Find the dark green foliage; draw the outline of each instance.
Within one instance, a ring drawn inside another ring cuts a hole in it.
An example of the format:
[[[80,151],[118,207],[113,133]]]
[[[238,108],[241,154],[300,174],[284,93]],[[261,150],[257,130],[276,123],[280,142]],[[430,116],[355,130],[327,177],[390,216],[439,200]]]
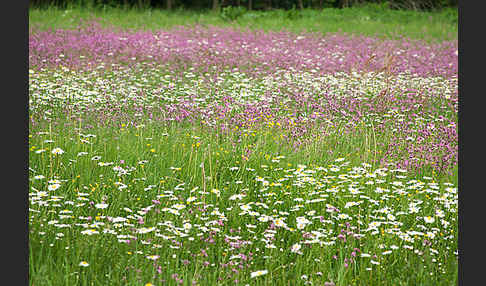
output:
[[[445,17],[449,19],[451,23],[458,24],[458,16],[457,9],[449,8],[445,8],[447,9],[443,9],[442,13]]]
[[[222,8],[220,15],[221,18],[226,21],[234,21],[238,18],[242,16],[247,12],[246,8],[240,6],[240,7],[227,6],[227,7]]]
[[[286,11],[285,10],[285,14],[286,18],[292,20],[297,19],[302,17],[302,15],[299,10],[297,10],[294,8],[291,9]]]
[[[459,1],[455,0],[392,0],[384,2],[388,2],[389,7],[393,9],[408,10],[414,10],[427,11],[441,9],[446,7],[450,7],[454,6],[457,7]]]
[[[457,8],[458,0],[357,0],[281,0],[277,1],[273,0],[252,0],[251,9],[262,10],[278,9],[291,10],[300,9],[300,2],[304,8],[343,8],[367,6],[379,7],[403,10],[414,10],[418,11],[425,10],[429,11],[451,7]],[[167,0],[31,0],[28,4],[32,7],[48,7],[53,6],[65,9],[74,6],[89,8],[104,8],[115,7],[138,8],[167,8]],[[199,9],[211,9],[213,5],[213,0],[171,0],[172,8]],[[231,7],[248,8],[250,0],[220,0],[219,7]],[[236,12],[232,11],[232,14],[241,16],[241,12],[238,8]]]

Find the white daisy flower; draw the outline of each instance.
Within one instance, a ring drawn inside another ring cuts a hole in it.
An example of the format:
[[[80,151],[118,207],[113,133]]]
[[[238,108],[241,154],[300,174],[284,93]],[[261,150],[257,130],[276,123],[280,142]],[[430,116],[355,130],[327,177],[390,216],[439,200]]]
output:
[[[111,222],[114,223],[118,223],[127,221],[127,219],[122,217],[115,217],[114,219],[113,217]]]
[[[269,221],[270,218],[268,216],[264,215],[261,216],[257,219],[261,222],[265,222]]]
[[[182,204],[176,204],[171,207],[178,210],[184,209],[186,206]]]
[[[264,275],[268,273],[268,270],[259,270],[251,273],[251,278],[253,278]]]
[[[285,227],[286,225],[286,224],[282,218],[278,218],[274,220],[274,224],[278,227]]]
[[[184,229],[186,230],[190,230],[192,227],[193,226],[189,223],[185,223],[183,226]]]
[[[240,200],[246,196],[241,194],[240,194],[236,194],[231,196],[230,195],[229,200],[236,200],[236,199]]]
[[[95,208],[100,209],[104,209],[108,207],[108,204],[102,203],[98,203],[100,204],[95,204]]]
[[[88,230],[81,231],[81,235],[82,234],[88,235],[99,234],[99,232],[95,230],[91,229],[86,229]]]
[[[251,208],[251,206],[247,204],[243,204],[245,205],[241,205],[240,208],[241,210],[245,211],[249,211]]]
[[[301,230],[304,229],[307,224],[303,223],[297,223],[297,229]]]
[[[84,267],[88,267],[89,265],[89,263],[85,261],[81,261],[79,264],[79,266]]]
[[[446,228],[451,224],[447,221],[442,219],[441,222],[444,228]]]
[[[143,227],[139,229],[137,229],[137,233],[144,234],[151,232],[157,229],[154,227],[147,228]]]
[[[298,243],[294,244],[291,248],[291,252],[294,253],[298,253],[301,248],[301,245]]]
[[[353,206],[359,205],[359,203],[355,202],[347,202],[344,207],[347,208],[349,208]]]
[[[346,219],[350,218],[350,216],[346,214],[342,213],[338,215],[338,218],[341,219]]]
[[[155,261],[155,260],[159,259],[160,256],[158,255],[150,255],[145,257],[147,258],[147,259]]]
[[[436,216],[440,218],[443,218],[445,215],[444,211],[443,211],[439,209],[437,209],[436,212]]]
[[[57,147],[58,148],[54,148],[51,152],[52,154],[57,155],[63,154],[64,152],[61,148]]]
[[[48,186],[48,190],[50,191],[54,191],[58,189],[58,187],[59,189],[61,185],[57,183],[53,184],[52,184]]]
[[[220,191],[217,189],[213,189],[212,188],[211,193],[217,194],[215,195],[219,197],[220,195]]]

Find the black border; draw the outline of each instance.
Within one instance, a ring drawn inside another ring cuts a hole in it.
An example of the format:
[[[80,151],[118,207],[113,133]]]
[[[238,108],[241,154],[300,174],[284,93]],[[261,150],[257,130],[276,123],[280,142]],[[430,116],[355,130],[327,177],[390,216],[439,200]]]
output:
[[[458,59],[458,90],[459,94],[458,125],[458,138],[459,142],[458,147],[458,181],[459,186],[458,199],[458,251],[459,255],[458,260],[459,260],[458,267],[458,285],[467,285],[464,280],[464,246],[463,248],[464,240],[464,216],[463,212],[464,208],[464,178],[463,174],[464,168],[463,164],[464,160],[463,146],[464,142],[464,119],[463,115],[464,111],[464,101],[462,96],[464,93],[464,40],[464,29],[465,31],[464,21],[465,15],[464,2],[459,1],[458,6],[458,50],[459,54]]]
[[[6,1],[2,3],[1,27],[3,28],[2,41],[2,64],[3,70],[1,96],[3,109],[1,113],[3,156],[3,171],[2,206],[3,228],[2,235],[4,254],[2,273],[9,274],[2,277],[3,284],[16,285],[29,285],[28,248],[28,114],[28,56],[29,52],[28,37],[28,0],[21,1]]]
[[[480,197],[484,191],[482,179],[485,177],[482,159],[478,151],[484,148],[484,140],[480,135],[485,132],[482,128],[484,123],[485,106],[479,102],[484,96],[484,86],[480,85],[484,82],[484,72],[486,68],[482,61],[486,47],[481,38],[484,38],[484,1],[470,1],[460,0],[459,5],[459,28],[458,32],[459,48],[459,71],[458,75],[459,83],[459,130],[459,173],[458,226],[459,230],[458,237],[459,267],[458,285],[484,285],[484,278],[479,275],[485,272],[483,265],[483,248],[484,239],[481,232],[484,227],[483,219],[484,201]]]

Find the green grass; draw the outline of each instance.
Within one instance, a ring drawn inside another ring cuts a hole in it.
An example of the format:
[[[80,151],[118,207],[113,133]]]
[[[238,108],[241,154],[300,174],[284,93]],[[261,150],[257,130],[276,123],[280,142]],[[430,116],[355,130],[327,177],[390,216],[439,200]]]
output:
[[[372,146],[372,129],[362,124],[354,136],[341,134],[339,124],[324,140],[317,140],[306,149],[297,150],[277,139],[286,131],[276,128],[270,122],[241,134],[234,130],[225,136],[201,123],[170,123],[152,122],[147,115],[136,116],[138,106],[154,106],[167,103],[155,97],[135,96],[133,104],[121,102],[130,92],[118,89],[110,102],[87,104],[95,109],[83,111],[84,103],[66,105],[58,96],[65,96],[64,88],[71,88],[71,96],[84,95],[78,99],[86,99],[87,89],[101,89],[125,83],[125,87],[150,82],[153,87],[167,84],[156,68],[150,72],[139,70],[128,77],[92,74],[78,75],[67,72],[53,76],[48,71],[32,73],[30,114],[37,124],[30,124],[29,181],[29,277],[32,285],[144,285],[150,281],[154,285],[177,285],[173,273],[184,279],[183,286],[197,280],[197,285],[233,285],[236,278],[240,285],[304,285],[307,280],[318,286],[329,280],[339,285],[455,285],[457,278],[457,199],[444,183],[458,184],[453,177],[428,170],[405,173],[386,171],[383,175],[373,167],[356,176],[352,168],[371,161],[375,153]],[[319,241],[329,243],[342,229],[366,235],[361,241],[348,236],[347,241],[326,245],[302,246],[302,254],[289,253],[293,244],[305,240],[295,223],[297,217],[304,216],[310,219],[312,211],[330,221],[322,224],[316,218],[305,230],[334,233]],[[383,225],[373,234],[363,230],[378,216],[387,217],[376,210],[387,208],[403,225],[399,226],[402,232],[409,230],[435,233],[430,246],[425,243],[430,239],[416,235],[406,242],[391,232],[393,225]],[[286,222],[291,229],[277,228],[273,242],[277,248],[266,248],[262,234],[268,225],[247,214],[241,214],[240,203],[252,203],[252,209],[264,214],[287,218]],[[106,104],[119,104],[125,118],[104,126],[99,124]],[[249,256],[250,251],[254,256],[236,273],[220,264],[231,262],[230,257],[242,253]],[[186,237],[175,235],[167,225],[159,225],[169,221],[179,228],[189,221],[193,226]],[[375,192],[377,186],[395,191],[397,181],[405,186],[418,185],[402,194],[391,192],[387,195]],[[229,247],[224,236],[238,236],[253,243],[239,248]],[[432,224],[425,223],[422,217],[433,216],[437,208],[445,211],[443,219],[450,223],[449,227],[442,227],[438,216]],[[337,207],[352,218],[342,220],[326,211],[327,204]],[[191,80],[175,81],[178,96],[184,96],[184,88]],[[176,204],[186,205],[177,216],[163,210]],[[139,238],[128,244],[119,242],[116,235],[129,235]],[[409,205],[418,200],[422,202],[418,214],[408,213]],[[222,234],[210,235],[196,224],[219,229]],[[361,249],[354,262],[347,267],[345,260],[350,258],[355,247]],[[250,273],[257,270],[269,270],[263,277],[250,278]],[[121,176],[111,169],[115,166],[122,166],[130,172]],[[355,182],[360,189],[361,194],[351,194],[348,188]],[[109,204],[106,209],[96,209],[89,202]],[[156,227],[159,231],[136,233],[143,227]],[[48,191],[54,183],[47,180],[59,180],[60,188]],[[244,199],[231,201],[230,196],[246,193]],[[120,217],[128,221],[117,224],[107,218]],[[156,266],[146,256],[160,255]],[[51,154],[56,146],[66,151],[59,155]],[[360,201],[361,205],[345,208],[346,203]],[[451,206],[438,199],[443,196],[449,196]],[[81,234],[90,229],[100,232],[93,235]],[[178,246],[172,240],[185,243],[181,248],[168,248]],[[315,198],[324,198],[321,202],[305,203]],[[251,155],[245,158],[245,148],[252,149]],[[89,262],[89,267],[78,266],[81,261]],[[140,211],[149,206],[153,207],[145,214]],[[224,226],[218,226],[218,219],[224,219]],[[360,253],[369,253],[372,257],[360,257]],[[232,233],[229,229],[239,229],[242,233]],[[168,239],[155,234],[159,233],[174,238]],[[45,179],[35,179],[35,175],[44,175]],[[264,202],[268,209],[255,204]],[[100,167],[100,162],[114,163]],[[143,226],[136,221],[143,216]],[[372,186],[365,183],[371,180],[376,181]],[[193,195],[196,201],[186,202]],[[217,210],[225,215],[211,214]],[[236,80],[227,74],[228,81]],[[210,191],[217,189],[221,196]],[[234,144],[238,136],[242,142]],[[381,255],[387,249],[391,254]],[[204,242],[213,238],[215,243]],[[117,232],[104,234],[104,230]],[[232,84],[226,87],[230,93]],[[208,210],[199,210],[204,205]]]
[[[76,201],[80,192],[88,193],[87,199],[97,202],[106,201],[111,205],[107,210],[95,210],[86,206],[76,207],[65,205],[61,208],[31,206],[42,213],[31,213],[30,232],[30,277],[34,285],[142,285],[150,280],[157,286],[161,278],[153,279],[155,268],[144,256],[158,254],[165,271],[159,276],[170,281],[169,285],[176,285],[169,275],[176,273],[183,276],[187,286],[196,272],[200,273],[199,285],[232,285],[233,278],[254,285],[303,285],[300,277],[306,273],[316,285],[324,285],[315,273],[323,272],[325,281],[333,281],[338,285],[423,285],[453,285],[457,263],[452,253],[442,248],[440,240],[434,241],[434,248],[440,251],[440,256],[434,256],[417,241],[411,245],[427,254],[421,257],[402,249],[391,255],[381,257],[381,266],[377,266],[372,274],[364,268],[370,267],[368,258],[361,258],[353,268],[344,268],[343,261],[356,246],[366,253],[380,253],[380,244],[402,246],[406,243],[389,234],[377,234],[374,240],[357,241],[320,248],[306,249],[303,256],[282,254],[277,250],[263,250],[263,245],[255,240],[256,245],[243,249],[259,256],[272,256],[271,261],[256,256],[250,270],[269,269],[271,274],[259,279],[249,279],[249,272],[243,272],[219,283],[216,278],[232,273],[220,267],[210,268],[203,266],[204,260],[217,263],[228,262],[229,252],[220,237],[214,246],[209,245],[209,258],[191,257],[190,253],[199,253],[207,244],[200,242],[185,242],[186,248],[179,250],[167,249],[167,241],[150,234],[138,235],[139,241],[129,245],[118,243],[114,236],[97,234],[92,236],[79,235],[80,227],[73,227],[65,230],[46,225],[48,220],[59,219],[55,213],[65,209],[73,210],[73,219],[61,220],[65,223],[84,222],[78,218],[90,216],[108,225],[106,218],[97,216],[126,217],[125,206],[135,211],[152,204],[152,200],[165,191],[172,190],[182,182],[187,183],[183,190],[177,192],[177,197],[187,198],[193,187],[221,190],[221,200],[212,195],[198,196],[198,201],[216,205],[221,211],[233,206],[233,211],[225,211],[228,222],[220,229],[230,236],[229,229],[256,223],[251,217],[239,215],[238,204],[228,201],[229,196],[240,193],[243,187],[250,189],[246,202],[257,202],[265,198],[257,191],[262,188],[255,180],[254,173],[243,171],[247,168],[253,168],[259,176],[264,176],[272,183],[288,174],[284,171],[305,163],[312,169],[333,164],[329,157],[315,157],[305,152],[293,153],[283,149],[266,136],[257,135],[252,143],[256,145],[254,156],[248,162],[240,159],[240,150],[234,151],[226,140],[220,141],[203,130],[196,128],[169,128],[153,124],[139,129],[97,129],[88,131],[96,136],[90,146],[68,139],[79,137],[73,128],[55,130],[58,135],[47,135],[67,152],[58,158],[50,154],[51,147],[43,157],[31,153],[30,164],[38,173],[69,180],[58,190],[49,194],[63,196],[62,201]],[[287,212],[294,205],[293,198],[300,197],[307,199],[315,189],[311,184],[298,188],[288,183],[281,190],[272,188],[278,195],[264,201],[274,209]],[[392,207],[394,211],[405,210],[413,199],[424,200],[423,216],[434,211],[435,203],[424,193],[412,192],[410,197],[400,197],[399,203],[393,199],[385,200],[380,207]],[[155,226],[157,222],[170,220],[180,227],[184,219],[193,223],[205,223],[184,211],[181,217],[152,212],[144,216],[145,226]],[[99,167],[90,159],[93,154],[101,155],[103,162],[118,162],[123,158],[126,165],[137,168],[130,175],[118,177],[107,167]],[[278,246],[288,249],[292,241],[298,241],[301,235],[279,232]],[[332,197],[325,201],[340,208],[351,199]],[[141,244],[140,240],[148,240],[165,246],[160,249]],[[385,178],[387,187],[393,181],[399,180],[405,183],[415,175],[402,180],[390,175]],[[361,191],[376,200],[381,198],[370,187]],[[114,182],[123,182],[131,192],[117,191]],[[46,148],[40,137],[35,136],[30,144]],[[288,159],[275,163],[271,161],[278,154],[290,155]],[[45,189],[47,185],[32,180],[31,186],[39,190]],[[327,227],[337,233],[345,225],[336,223]],[[314,208],[307,206],[291,216],[297,216]],[[192,136],[198,136],[203,143],[198,149]],[[83,259],[91,265],[85,269],[77,265]],[[75,154],[84,150],[90,154],[80,158]],[[242,170],[235,173],[227,169],[235,165]],[[189,267],[182,266],[181,259],[191,260]],[[361,208],[364,213],[372,204],[365,202]],[[408,222],[410,228],[417,224],[410,215]],[[170,207],[174,202],[162,200],[162,206]],[[205,165],[206,180],[202,177],[201,162]],[[271,206],[274,200],[284,201],[283,205]],[[130,232],[128,226],[113,230]],[[346,174],[346,167],[339,172],[328,175]],[[152,191],[144,191],[148,185],[156,186]],[[61,232],[66,235],[58,240],[55,234]],[[340,255],[335,262],[332,257],[336,252]],[[371,221],[362,213],[366,225]],[[339,184],[339,180],[332,179],[330,184]],[[69,167],[69,159],[78,161]],[[149,160],[144,165],[137,164],[142,160]],[[442,265],[431,262],[435,257]],[[251,239],[251,235],[247,233],[241,236]],[[453,219],[452,212],[445,219]],[[243,181],[242,185],[235,184],[237,180]],[[321,179],[324,173],[314,177]],[[180,258],[172,259],[174,253]],[[43,237],[38,232],[47,232]],[[357,179],[362,185],[365,180]],[[208,215],[195,211],[201,216]],[[258,226],[260,232],[263,226]]]
[[[338,32],[391,38],[402,36],[430,41],[457,39],[458,27],[457,9],[448,8],[441,11],[425,12],[406,11],[385,9],[378,6],[369,5],[364,7],[339,9],[325,8],[321,10],[286,11],[282,10],[266,11],[251,11],[247,12],[233,21],[224,20],[219,13],[208,11],[196,11],[178,10],[170,11],[158,9],[128,9],[107,7],[92,9],[75,7],[65,10],[54,7],[42,8],[30,8],[29,13],[29,26],[42,29],[65,28],[75,28],[82,20],[97,18],[105,25],[112,25],[125,29],[168,29],[175,26],[184,25],[202,25],[229,26],[239,28],[259,29],[276,31],[285,30],[295,32],[301,32],[305,31],[325,33],[333,33]]]
[[[377,134],[373,123],[410,112],[385,112],[367,116],[348,133],[342,133],[349,118],[337,118],[332,122],[320,122],[320,130],[311,130],[299,139],[307,142],[305,148],[297,149],[284,139],[290,132],[277,124],[279,118],[289,118],[305,111],[293,99],[282,106],[275,102],[276,115],[259,123],[231,129],[225,134],[203,122],[168,122],[152,120],[159,108],[192,95],[196,85],[202,106],[213,103],[223,104],[221,95],[228,94],[239,100],[241,83],[249,83],[249,96],[241,99],[250,102],[275,89],[260,79],[245,81],[246,77],[228,71],[220,74],[225,80],[221,85],[203,79],[207,75],[187,76],[187,70],[171,74],[162,67],[145,67],[130,70],[80,73],[62,68],[58,70],[31,70],[29,76],[29,277],[30,285],[147,285],[178,285],[173,275],[183,278],[183,285],[248,285],[306,285],[307,280],[318,286],[331,281],[337,285],[456,285],[458,276],[457,245],[457,167],[450,173],[436,173],[431,166],[407,172],[378,169],[378,162],[394,134],[394,120],[385,131]],[[457,39],[457,12],[452,10],[430,13],[383,10],[373,7],[345,9],[304,10],[301,17],[282,11],[248,13],[232,23],[211,12],[107,9],[90,10],[75,8],[65,11],[52,8],[29,10],[29,26],[43,29],[76,27],[82,19],[101,18],[102,23],[126,29],[167,29],[173,26],[199,24],[273,30],[343,32],[392,37],[399,35],[430,40]],[[457,115],[447,108],[448,99],[439,92],[446,79],[422,79],[423,87],[417,87],[405,80],[395,86],[420,89],[416,97],[429,99],[424,106],[424,120],[432,122],[440,115],[454,121]],[[261,215],[284,218],[289,228],[277,227],[274,234],[269,224],[241,210],[247,204]],[[371,86],[365,87],[354,81],[367,101],[372,102],[385,79],[376,76]],[[312,231],[323,234],[312,247],[303,244],[303,233]],[[296,76],[287,80],[290,87],[297,83],[310,87],[313,81]],[[333,93],[361,94],[347,90],[343,82],[338,82]],[[235,247],[224,239],[228,236],[251,242]],[[252,257],[238,266],[222,266],[232,261],[243,261],[234,254]],[[313,222],[301,230],[296,223],[297,218],[305,217]],[[341,218],[329,209],[330,204],[349,216]],[[295,243],[302,243],[301,254],[289,251]],[[269,270],[264,276],[251,278],[251,273],[258,270]],[[385,221],[375,230],[364,230],[375,221]],[[431,98],[426,94],[429,87],[437,90],[438,97]],[[360,249],[352,263],[346,264],[356,247]],[[335,239],[343,229],[347,240]],[[58,155],[51,153],[57,146],[65,152]],[[247,197],[230,201],[231,196],[243,194]],[[202,227],[219,229],[213,235]],[[149,254],[160,256],[155,262],[148,259]],[[230,123],[232,115],[216,123]],[[107,208],[95,208],[101,202],[108,204]],[[409,237],[400,237],[408,231],[416,231]],[[427,216],[435,217],[435,222],[424,221]],[[182,229],[187,222],[193,227],[186,231]],[[218,97],[206,98],[206,94],[215,94],[216,88]],[[180,208],[178,215],[166,210]],[[113,170],[120,165],[127,173]],[[131,243],[121,242],[128,234]],[[364,234],[362,239],[355,238],[352,234]],[[276,247],[271,247],[261,239],[266,239]],[[416,202],[417,212],[409,210]],[[144,227],[158,230],[146,233]],[[404,94],[397,90],[394,96],[399,97]],[[85,260],[90,266],[79,266]],[[85,234],[94,229],[98,234]],[[408,154],[396,154],[398,159]],[[390,190],[379,192],[377,187]]]

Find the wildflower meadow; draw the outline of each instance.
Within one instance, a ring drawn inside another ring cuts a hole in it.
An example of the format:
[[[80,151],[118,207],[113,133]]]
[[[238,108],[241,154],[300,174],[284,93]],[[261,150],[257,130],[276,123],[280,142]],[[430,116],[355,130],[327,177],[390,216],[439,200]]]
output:
[[[456,285],[458,277],[458,203],[458,44],[457,39],[430,41],[407,37],[386,38],[360,34],[276,31],[211,25],[183,25],[162,29],[123,29],[87,19],[75,27],[48,29],[29,27],[29,218],[29,278],[31,285],[426,285]]]

